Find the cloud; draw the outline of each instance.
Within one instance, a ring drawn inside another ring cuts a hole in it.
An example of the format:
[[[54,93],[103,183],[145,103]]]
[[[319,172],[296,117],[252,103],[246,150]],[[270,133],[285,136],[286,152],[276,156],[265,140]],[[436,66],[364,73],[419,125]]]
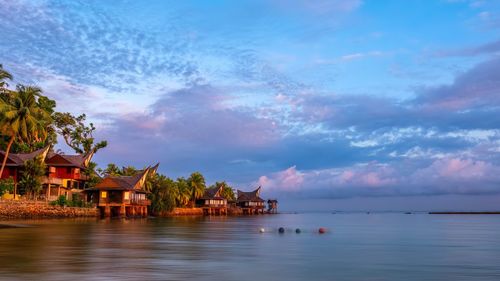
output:
[[[273,174],[261,176],[256,184],[263,185],[267,196],[277,196],[284,195],[301,198],[338,198],[396,196],[410,196],[464,194],[499,194],[498,182],[500,181],[500,166],[483,161],[466,158],[447,157],[429,162],[423,165],[410,161],[388,164],[374,162],[339,168],[305,171],[297,170],[295,166]]]
[[[59,75],[65,75],[77,83],[92,84],[116,90],[133,90],[146,77],[168,76],[188,84],[198,82],[200,78],[197,68],[185,54],[189,49],[186,37],[172,31],[168,37],[157,38],[111,16],[97,6],[82,2],[52,1],[33,2],[15,1],[16,2],[4,1],[0,4],[0,23],[3,32],[0,44],[0,60],[20,64],[31,64],[46,68]]]
[[[452,50],[444,50],[435,52],[434,56],[439,57],[451,57],[472,56],[485,55],[490,54],[494,54],[500,52],[500,40],[495,40],[497,41],[490,42],[477,46]]]

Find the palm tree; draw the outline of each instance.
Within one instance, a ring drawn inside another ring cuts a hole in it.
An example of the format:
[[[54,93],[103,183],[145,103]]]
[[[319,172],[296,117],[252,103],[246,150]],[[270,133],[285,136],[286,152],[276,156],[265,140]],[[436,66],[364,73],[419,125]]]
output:
[[[103,176],[116,176],[121,175],[122,171],[120,169],[117,165],[113,163],[109,163],[106,168],[102,172]]]
[[[12,80],[13,78],[11,74],[5,70],[3,68],[2,64],[0,64],[0,90],[4,88],[8,84],[4,81],[7,80]]]
[[[41,93],[41,89],[37,87],[19,85],[16,92],[12,92],[11,98],[0,100],[0,129],[3,135],[7,136],[9,139],[0,171],[0,178],[2,176],[11,147],[15,140],[17,140],[22,143],[29,143],[35,141],[43,141],[47,136],[48,128],[51,123],[51,115],[37,105],[37,99]]]
[[[198,172],[193,172],[187,180],[189,186],[191,191],[191,199],[193,203],[204,194],[206,186],[205,180],[202,174]]]
[[[175,197],[178,206],[182,206],[182,207],[186,206],[189,202],[190,201],[192,192],[185,178],[181,177],[182,178],[178,178],[176,182],[175,181],[177,191],[176,194],[176,199]]]

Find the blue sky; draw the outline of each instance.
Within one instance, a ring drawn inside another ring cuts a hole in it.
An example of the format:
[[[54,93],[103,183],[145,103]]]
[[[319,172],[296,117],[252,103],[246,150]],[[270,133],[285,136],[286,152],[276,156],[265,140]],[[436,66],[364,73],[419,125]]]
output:
[[[225,179],[241,190],[263,185],[265,196],[276,196],[291,201],[313,202],[320,197],[322,210],[340,206],[352,209],[401,207],[418,201],[427,208],[460,204],[469,208],[494,208],[491,198],[500,197],[500,1],[447,0],[425,1],[297,0],[237,1],[49,1],[0,0],[0,62],[15,75],[15,82],[37,84],[51,97],[58,100],[58,110],[86,114],[98,126],[98,137],[109,140],[109,147],[99,152],[95,159],[101,166],[111,162],[123,165],[145,166],[160,161],[160,171],[174,178],[198,171],[205,174],[209,183]],[[302,203],[305,209],[313,208],[312,203]]]

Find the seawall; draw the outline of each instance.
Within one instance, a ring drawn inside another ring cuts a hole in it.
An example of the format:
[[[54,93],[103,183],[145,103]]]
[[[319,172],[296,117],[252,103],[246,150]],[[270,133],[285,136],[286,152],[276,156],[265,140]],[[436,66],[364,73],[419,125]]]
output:
[[[98,217],[99,213],[98,209],[94,208],[63,207],[59,206],[51,206],[44,202],[29,201],[19,200],[21,201],[0,200],[0,219],[14,219],[37,218],[63,218],[86,217]]]
[[[163,212],[159,214],[155,214],[156,216],[163,217],[185,216],[203,216],[203,210],[200,208],[173,208],[175,209],[169,212]]]

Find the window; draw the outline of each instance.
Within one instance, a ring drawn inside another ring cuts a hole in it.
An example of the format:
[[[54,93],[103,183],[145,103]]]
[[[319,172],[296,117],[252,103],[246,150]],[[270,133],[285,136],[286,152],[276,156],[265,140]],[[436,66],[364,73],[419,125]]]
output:
[[[126,191],[125,193],[124,191],[124,200],[129,200],[130,198],[130,192]]]
[[[72,172],[72,168],[71,167],[67,167],[66,169],[66,173],[69,174],[73,173]]]
[[[106,197],[107,199],[107,191],[101,191],[101,198],[105,199]]]

